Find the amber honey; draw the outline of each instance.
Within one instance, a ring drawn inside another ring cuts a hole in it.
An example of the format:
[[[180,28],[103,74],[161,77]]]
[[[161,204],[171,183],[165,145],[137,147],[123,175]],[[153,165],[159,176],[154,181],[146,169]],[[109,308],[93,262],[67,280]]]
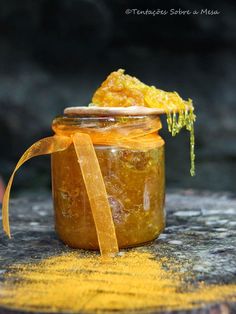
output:
[[[116,235],[119,247],[129,247],[148,242],[156,238],[163,231],[165,224],[164,204],[165,186],[164,159],[164,142],[163,139],[157,147],[146,147],[131,145],[122,145],[119,141],[109,145],[95,144],[94,147],[103,177],[115,227]],[[55,227],[59,237],[66,244],[74,248],[99,249],[98,240],[93,217],[84,181],[73,144],[68,149],[52,154],[52,179],[55,220]],[[94,130],[100,131],[103,135],[110,129],[119,126],[119,132],[124,133],[131,128],[135,131],[135,127],[139,128],[143,122],[148,123],[150,118],[146,116],[80,116],[67,116],[56,118],[53,122],[53,129],[56,134],[69,136],[76,132]],[[152,117],[152,121],[160,118]]]

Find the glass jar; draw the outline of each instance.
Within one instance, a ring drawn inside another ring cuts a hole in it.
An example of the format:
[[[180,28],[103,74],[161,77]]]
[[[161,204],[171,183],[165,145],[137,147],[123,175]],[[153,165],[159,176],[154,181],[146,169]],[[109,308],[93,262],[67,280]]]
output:
[[[107,145],[99,144],[94,145],[97,158],[101,169],[112,214],[119,248],[136,246],[153,240],[163,231],[165,224],[164,202],[165,192],[164,151],[164,140],[158,147],[145,148],[137,147],[125,147],[116,143]],[[52,184],[55,218],[55,228],[60,239],[66,244],[73,248],[94,249],[99,249],[95,226],[83,178],[77,158],[74,146],[70,145],[68,149],[52,154]],[[103,130],[117,125],[134,126],[147,119],[146,115],[130,116],[115,116],[79,115],[57,117],[53,122],[52,127],[55,133],[68,136],[83,129]],[[152,116],[153,119],[159,119],[159,116]]]

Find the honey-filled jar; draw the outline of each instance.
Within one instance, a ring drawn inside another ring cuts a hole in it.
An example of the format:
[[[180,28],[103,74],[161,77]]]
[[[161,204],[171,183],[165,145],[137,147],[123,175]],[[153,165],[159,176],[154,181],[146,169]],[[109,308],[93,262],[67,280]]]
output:
[[[38,140],[25,151],[19,160],[10,178],[5,191],[2,204],[2,218],[3,228],[7,235],[11,237],[9,218],[9,200],[11,188],[16,171],[28,160],[36,156],[50,154],[52,162],[52,187],[55,217],[55,228],[60,239],[72,248],[93,249],[99,249],[102,256],[114,256],[119,252],[119,248],[124,248],[140,245],[153,240],[161,233],[165,225],[164,201],[165,195],[164,142],[158,133],[161,128],[160,115],[165,114],[169,131],[173,137],[184,128],[190,132],[190,175],[195,175],[195,148],[194,125],[196,118],[191,98],[184,101],[177,92],[167,92],[152,86],[145,85],[135,77],[125,74],[123,68],[112,72],[95,92],[92,98],[92,103],[86,107],[69,107],[64,110],[64,115],[53,120],[52,127],[55,135]]]
[[[52,128],[56,135],[69,137],[75,134],[80,134],[89,136],[93,144],[95,155],[81,156],[85,159],[80,159],[76,151],[75,143],[71,143],[67,149],[53,153],[51,157],[52,173],[52,187],[55,217],[55,229],[60,239],[66,244],[73,248],[94,249],[99,249],[98,237],[93,214],[91,207],[91,202],[96,203],[99,199],[91,199],[100,187],[96,185],[96,173],[93,173],[92,165],[96,160],[101,173],[105,188],[106,195],[111,212],[119,248],[125,248],[140,245],[153,240],[160,235],[165,226],[165,213],[164,209],[165,187],[164,142],[158,133],[161,124],[157,109],[143,108],[116,108],[73,107],[65,109],[63,116],[55,118],[52,124]],[[83,174],[81,169],[86,162],[88,171]],[[86,182],[90,180],[90,196],[89,198]],[[83,148],[83,143],[78,140],[78,151]],[[103,219],[103,211],[100,207],[100,219]]]

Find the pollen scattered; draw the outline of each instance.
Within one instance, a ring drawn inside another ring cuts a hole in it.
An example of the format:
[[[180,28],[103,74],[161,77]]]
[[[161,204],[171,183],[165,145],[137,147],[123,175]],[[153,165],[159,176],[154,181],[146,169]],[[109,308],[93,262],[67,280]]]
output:
[[[75,312],[80,311],[84,313],[107,312],[122,310],[128,311],[149,309],[173,310],[198,308],[204,305],[225,301],[236,301],[236,285],[207,285],[203,283],[194,286],[186,282],[187,275],[181,272],[181,265],[164,258],[158,259],[148,252],[133,250],[114,258],[103,258],[94,253],[88,253],[74,252],[48,258],[38,263],[29,264],[13,265],[5,276],[5,281],[1,284],[0,297],[0,306],[14,309],[41,312]]]

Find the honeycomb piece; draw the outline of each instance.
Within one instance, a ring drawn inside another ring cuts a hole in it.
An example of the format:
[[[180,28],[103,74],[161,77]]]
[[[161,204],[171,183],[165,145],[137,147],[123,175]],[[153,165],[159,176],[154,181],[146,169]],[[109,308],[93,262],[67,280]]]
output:
[[[164,109],[166,112],[173,111],[179,112],[180,111],[186,110],[187,107],[191,107],[191,101],[185,101],[181,98],[177,92],[166,92],[157,88],[153,86],[149,86],[143,83],[136,78],[129,75],[125,74],[123,69],[119,69],[118,71],[112,72],[97,90],[94,94],[92,101],[96,106],[109,107],[118,107],[141,106]]]

